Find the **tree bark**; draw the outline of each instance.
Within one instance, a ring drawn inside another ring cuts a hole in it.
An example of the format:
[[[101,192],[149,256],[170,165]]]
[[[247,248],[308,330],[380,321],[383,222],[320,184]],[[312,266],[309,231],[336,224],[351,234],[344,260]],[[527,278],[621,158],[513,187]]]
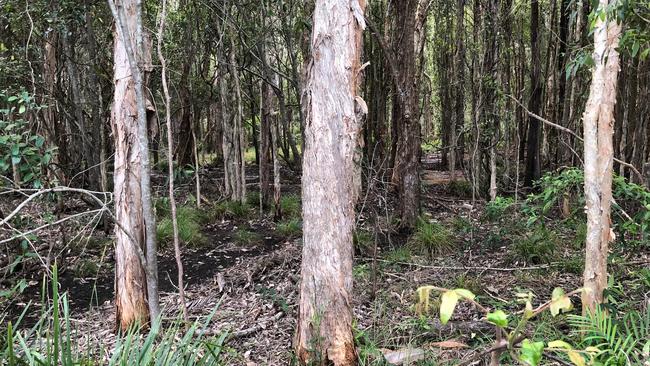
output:
[[[609,242],[614,239],[610,226],[610,212],[612,197],[613,142],[612,141],[617,79],[619,68],[619,58],[617,50],[622,27],[608,16],[605,20],[598,16],[594,31],[594,59],[595,65],[592,72],[592,82],[583,120],[584,126],[584,161],[585,173],[584,184],[586,203],[587,221],[586,252],[584,278],[583,309],[593,311],[598,304],[603,302],[603,291],[607,285],[607,255]],[[607,7],[615,5],[616,0],[599,0],[599,10],[604,11]]]
[[[303,99],[307,120],[303,160],[303,245],[298,325],[295,340],[296,354],[301,364],[328,365],[355,365],[357,360],[352,329],[352,311],[351,307],[353,250],[352,241],[356,195],[354,188],[354,158],[361,126],[359,110],[365,111],[365,104],[357,94],[359,80],[362,39],[361,34],[365,25],[364,16],[365,2],[361,0],[317,0],[313,16],[312,59],[308,67],[308,78]]]
[[[108,1],[116,23],[114,39],[114,99],[112,109],[113,132],[115,144],[114,193],[116,216],[115,281],[116,301],[116,325],[124,330],[134,323],[145,324],[149,321],[149,317],[156,318],[160,312],[158,299],[155,224],[151,202],[146,114],[143,80],[144,71],[140,67],[150,62],[150,45],[143,45],[142,32],[141,4],[139,0]],[[133,50],[141,51],[134,54]]]
[[[397,65],[399,65],[397,72],[396,88],[393,118],[393,123],[399,131],[393,168],[392,181],[397,188],[399,204],[400,225],[405,228],[414,228],[419,212],[420,179],[419,174],[420,141],[419,104],[419,89],[415,35],[417,17],[418,1],[414,0],[403,0],[395,3],[394,7],[396,23],[395,48]]]
[[[539,5],[538,0],[531,0],[531,22],[530,26],[531,44],[531,54],[532,62],[530,75],[531,85],[531,95],[528,109],[533,113],[539,115],[541,107],[542,90],[541,81],[540,50],[538,37],[539,23]],[[538,180],[541,176],[540,157],[540,141],[541,133],[540,122],[536,119],[530,116],[529,123],[527,143],[526,165],[524,185],[527,187],[532,187],[534,181]]]

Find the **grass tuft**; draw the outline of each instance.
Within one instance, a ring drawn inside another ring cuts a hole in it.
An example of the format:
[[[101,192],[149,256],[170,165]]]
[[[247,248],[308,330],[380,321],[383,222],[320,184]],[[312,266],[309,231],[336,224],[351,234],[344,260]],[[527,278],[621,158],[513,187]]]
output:
[[[198,209],[192,206],[179,206],[177,209],[177,217],[179,238],[184,244],[198,246],[205,244],[207,240],[201,231],[202,225],[206,220],[206,215]],[[157,236],[160,243],[173,243],[173,225],[170,212],[166,212],[166,215],[159,220],[157,227]]]
[[[452,250],[455,246],[451,233],[446,227],[436,222],[430,222],[427,218],[419,217],[417,224],[416,229],[412,236],[408,239],[408,245],[415,253],[431,257],[446,253]]]
[[[296,218],[292,218],[287,220],[280,222],[276,225],[276,232],[280,235],[288,239],[292,239],[300,236],[302,232],[302,222]]]
[[[244,228],[241,228],[236,231],[234,235],[234,239],[238,244],[247,246],[252,245],[259,243],[262,239],[261,235],[257,233]]]
[[[299,196],[294,194],[289,194],[282,197],[280,201],[281,208],[283,217],[288,219],[295,218],[301,218],[301,200]]]

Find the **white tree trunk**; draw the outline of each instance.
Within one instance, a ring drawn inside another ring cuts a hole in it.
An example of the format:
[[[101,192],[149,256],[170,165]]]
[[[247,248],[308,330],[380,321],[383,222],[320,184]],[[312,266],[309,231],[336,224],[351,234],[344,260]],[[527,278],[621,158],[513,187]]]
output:
[[[594,32],[594,58],[595,64],[592,74],[592,82],[584,116],[584,163],[585,171],[584,184],[586,203],[587,221],[586,252],[584,278],[583,309],[593,311],[596,305],[603,302],[603,292],[607,284],[607,257],[608,245],[614,238],[610,226],[610,214],[612,195],[613,143],[614,106],[616,101],[616,89],[619,66],[619,57],[617,51],[621,27],[609,14],[605,22],[598,16]],[[600,0],[598,11],[603,11],[617,0]]]

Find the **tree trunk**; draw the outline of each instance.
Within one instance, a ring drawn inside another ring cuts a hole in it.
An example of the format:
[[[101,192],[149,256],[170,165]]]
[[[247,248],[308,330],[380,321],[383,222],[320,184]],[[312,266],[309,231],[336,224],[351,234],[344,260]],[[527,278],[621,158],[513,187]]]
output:
[[[365,104],[357,94],[362,41],[361,32],[365,26],[364,15],[365,2],[356,0],[316,0],[311,42],[313,58],[308,69],[308,81],[303,99],[307,118],[303,159],[303,245],[298,324],[295,343],[297,357],[302,364],[325,365],[355,365],[357,361],[352,326],[353,315],[351,307],[353,250],[352,237],[354,226],[354,206],[356,199],[353,187],[354,173],[354,157],[361,126],[360,118],[357,113]]]
[[[273,114],[273,99],[275,96],[270,85],[263,80],[261,87],[262,91],[260,128],[259,134],[260,142],[259,167],[260,185],[260,197],[261,209],[268,207],[271,194],[271,126],[275,124],[271,121],[276,117]]]
[[[159,313],[157,278],[157,265],[155,239],[155,224],[151,202],[146,114],[143,79],[144,72],[139,66],[150,66],[150,49],[148,43],[143,45],[142,32],[141,4],[139,0],[125,0],[116,2],[108,1],[117,24],[114,39],[114,100],[112,108],[113,133],[115,143],[114,192],[116,224],[115,273],[116,309],[116,324],[123,330],[135,323],[146,324],[150,317],[156,318]],[[133,50],[141,51],[136,54]]]
[[[392,182],[396,185],[399,199],[399,205],[400,225],[405,228],[414,228],[419,212],[420,179],[419,175],[420,139],[419,106],[419,88],[417,63],[417,56],[415,50],[415,36],[418,2],[414,0],[405,0],[395,3],[394,8],[396,19],[395,49],[397,53],[396,61],[398,66],[396,85],[397,92],[395,96],[399,107],[394,113],[393,122],[399,130],[393,169]]]
[[[465,116],[465,95],[464,91],[465,83],[465,51],[464,34],[465,0],[457,0],[456,27],[456,45],[455,64],[456,75],[455,79],[456,87],[455,103],[454,107],[455,113],[455,117],[451,132],[451,153],[449,161],[449,170],[451,174],[451,179],[455,181],[455,174],[457,162],[463,165],[464,145],[461,141],[465,138],[458,133],[464,128]]]
[[[532,61],[530,77],[531,83],[531,95],[528,109],[533,113],[539,115],[541,107],[542,90],[541,81],[540,50],[538,38],[539,22],[539,5],[538,0],[531,0],[531,22],[530,26],[531,42],[531,55]],[[527,144],[526,167],[524,185],[527,187],[532,187],[534,181],[538,180],[541,176],[540,157],[540,141],[541,133],[540,122],[536,119],[530,116],[529,121]]]
[[[607,255],[609,242],[614,239],[610,226],[610,212],[612,196],[613,136],[614,108],[616,100],[616,89],[619,66],[619,58],[617,50],[622,27],[614,21],[598,18],[594,30],[594,63],[590,92],[583,119],[584,127],[584,161],[585,173],[584,184],[586,203],[587,221],[586,252],[584,278],[583,309],[593,312],[598,304],[603,302],[603,292],[607,284]],[[599,8],[606,12],[604,8],[615,5],[616,0],[599,0]]]

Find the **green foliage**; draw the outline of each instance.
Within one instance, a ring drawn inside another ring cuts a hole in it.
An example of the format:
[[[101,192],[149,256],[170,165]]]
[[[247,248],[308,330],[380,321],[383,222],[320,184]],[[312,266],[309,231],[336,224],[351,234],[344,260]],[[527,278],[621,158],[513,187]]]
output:
[[[486,218],[490,221],[495,221],[499,220],[508,209],[513,205],[514,201],[513,199],[508,197],[506,198],[498,196],[493,200],[488,203],[485,208],[485,214]]]
[[[521,260],[527,263],[533,264],[550,263],[555,256],[557,247],[560,241],[555,233],[544,226],[540,225],[536,225],[533,230],[525,234],[525,236],[516,239],[513,246],[513,253],[516,260]]]
[[[179,318],[168,325],[163,329],[159,320],[154,322],[152,327],[146,335],[136,326],[124,334],[118,334],[114,350],[106,350],[102,344],[76,344],[72,339],[84,336],[71,326],[67,294],[60,295],[58,285],[58,272],[55,265],[51,282],[53,296],[49,303],[42,305],[41,315],[33,327],[22,327],[22,321],[29,307],[16,319],[7,324],[6,333],[0,340],[0,358],[10,365],[61,365],[65,366],[106,364],[110,366],[133,365],[158,365],[162,366],[183,365],[220,365],[220,355],[228,333],[223,333],[218,337],[205,338],[200,331],[206,329],[213,315],[195,322],[186,331],[184,322]],[[104,364],[103,357],[111,352],[113,356]]]
[[[353,242],[355,250],[359,253],[366,254],[372,253],[374,246],[374,239],[372,233],[366,230],[360,229],[356,229],[353,234]]]
[[[177,222],[180,242],[190,245],[199,246],[205,244],[207,240],[202,231],[202,226],[206,220],[206,215],[200,210],[193,206],[183,205],[177,207]],[[173,225],[169,208],[165,208],[164,204],[157,202],[156,206],[159,217],[162,212],[163,216],[159,220],[157,227],[157,234],[158,240],[162,243],[169,243],[173,242]],[[158,205],[163,206],[158,211]]]
[[[17,95],[10,95],[0,92],[0,130],[2,134],[0,138],[0,175],[11,175],[20,181],[15,183],[19,185],[27,185],[40,189],[44,183],[44,179],[47,169],[55,154],[55,148],[46,148],[44,136],[33,133],[26,115],[30,112],[41,108],[34,103],[32,96],[24,91]]]
[[[597,360],[603,365],[616,365],[643,364],[650,354],[650,310],[648,309],[643,313],[632,311],[627,313],[620,319],[614,319],[605,311],[598,306],[594,312],[588,312],[584,315],[570,315],[568,321],[576,330],[584,334],[583,345],[598,348]]]
[[[369,277],[370,269],[368,264],[358,264],[353,267],[353,275],[355,279],[360,279]]]
[[[251,211],[250,206],[241,203],[237,201],[228,200],[220,202],[213,207],[210,211],[208,215],[211,221],[217,220],[230,219],[245,219],[250,215]]]
[[[541,192],[529,196],[522,210],[528,215],[528,225],[546,221],[546,216],[554,214],[553,209],[559,209],[562,200],[569,200],[571,214],[583,221],[585,204],[583,188],[584,180],[584,172],[577,168],[568,168],[559,173],[548,173],[537,182]],[[615,176],[613,180],[613,197],[616,202],[613,206],[612,218],[617,229],[622,233],[619,237],[625,239],[625,234],[638,238],[639,243],[647,243],[650,238],[650,193],[645,187],[626,181],[623,177]],[[576,240],[581,240],[582,230],[586,233],[586,228],[578,228]],[[617,214],[623,207],[632,220],[625,215]]]
[[[466,198],[471,197],[472,193],[472,186],[470,182],[463,180],[455,180],[450,182],[447,186],[447,190],[451,195],[456,196],[460,198]]]
[[[389,251],[384,255],[384,259],[390,262],[410,262],[412,254],[410,249],[406,246],[402,246]]]
[[[547,173],[536,183],[541,193],[529,195],[523,208],[525,213],[529,215],[529,225],[543,219],[552,209],[558,207],[560,199],[566,196],[573,197],[577,197],[577,202],[574,202],[573,206],[581,209],[573,211],[581,213],[584,206],[584,196],[583,191],[584,175],[583,171],[577,168],[570,168],[562,170],[559,174]]]
[[[297,218],[292,218],[278,223],[276,226],[276,232],[282,236],[286,238],[291,239],[296,238],[300,236],[302,231],[302,222]]]
[[[294,194],[288,194],[281,197],[280,204],[283,216],[283,217],[288,218],[301,218],[301,200],[299,196]]]
[[[244,228],[240,228],[235,232],[234,237],[235,242],[242,245],[251,245],[259,243],[263,238],[257,233]]]
[[[453,238],[449,230],[442,225],[436,222],[430,222],[427,218],[420,217],[417,222],[416,229],[412,236],[408,239],[408,244],[414,252],[431,257],[451,251],[455,246]]]
[[[452,222],[452,226],[455,232],[462,234],[466,234],[472,231],[472,223],[466,218],[462,216],[455,216]]]
[[[259,206],[260,202],[260,198],[261,196],[259,191],[249,191],[246,196],[246,204],[253,207]]]

